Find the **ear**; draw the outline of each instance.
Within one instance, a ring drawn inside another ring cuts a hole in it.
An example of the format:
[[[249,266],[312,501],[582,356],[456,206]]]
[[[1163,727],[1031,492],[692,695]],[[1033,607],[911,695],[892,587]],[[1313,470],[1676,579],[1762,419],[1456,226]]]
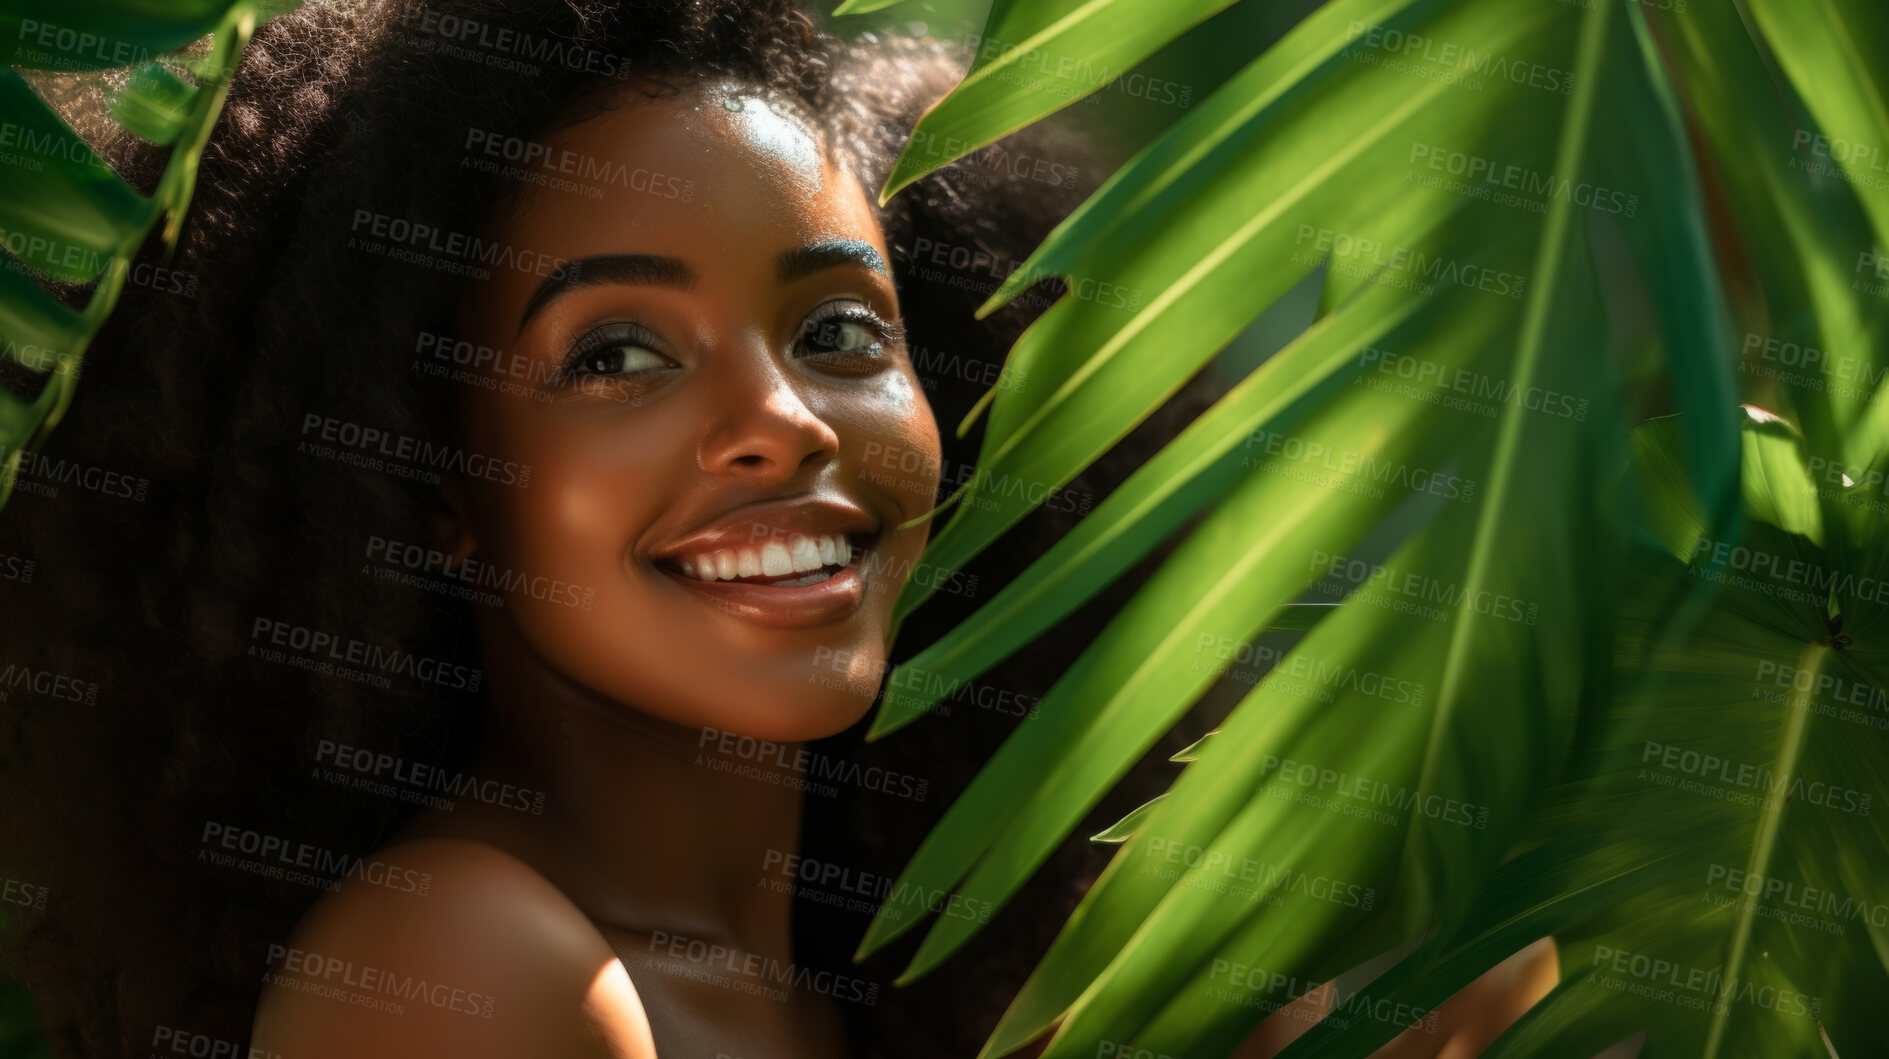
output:
[[[434,548],[450,557],[451,568],[457,568],[478,551],[478,546],[472,518],[469,493],[462,475],[455,470],[443,473],[430,517],[430,527]]]

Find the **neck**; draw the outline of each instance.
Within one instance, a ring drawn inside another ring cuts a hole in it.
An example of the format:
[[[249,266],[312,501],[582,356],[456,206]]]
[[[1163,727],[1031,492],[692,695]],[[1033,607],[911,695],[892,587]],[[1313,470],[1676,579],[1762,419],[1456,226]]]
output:
[[[497,644],[482,636],[488,704],[487,728],[470,770],[477,779],[508,782],[544,795],[542,815],[482,804],[443,815],[437,825],[498,843],[542,872],[596,922],[636,932],[707,941],[790,962],[792,877],[785,869],[798,851],[802,796],[797,784],[769,782],[764,774],[792,761],[800,745],[762,744],[766,752],[756,756],[751,739],[740,741],[748,756],[739,756],[733,736],[682,726],[602,698],[549,670],[520,643]]]

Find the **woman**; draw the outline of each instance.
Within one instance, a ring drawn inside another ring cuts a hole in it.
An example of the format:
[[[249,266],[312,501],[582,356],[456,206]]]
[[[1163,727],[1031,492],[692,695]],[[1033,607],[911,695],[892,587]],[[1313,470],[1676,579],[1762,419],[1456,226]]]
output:
[[[833,1057],[846,1051],[834,996],[862,999],[864,986],[825,986],[784,1004],[769,983],[793,981],[789,892],[755,885],[758,865],[797,849],[802,792],[711,767],[716,751],[744,740],[793,745],[841,732],[862,717],[877,691],[894,596],[927,537],[924,524],[905,528],[936,496],[941,454],[936,426],[905,348],[886,242],[859,177],[837,158],[806,105],[763,84],[708,80],[672,83],[645,61],[627,83],[608,81],[583,121],[528,132],[547,158],[597,160],[594,170],[661,175],[605,184],[602,198],[526,186],[474,238],[559,263],[549,270],[499,268],[467,285],[451,334],[507,358],[478,367],[492,383],[525,378],[526,393],[474,384],[459,389],[452,446],[531,469],[528,487],[500,475],[446,473],[434,541],[447,575],[469,562],[581,587],[583,601],[522,593],[474,612],[489,712],[470,774],[544,794],[542,816],[488,804],[423,812],[375,856],[432,878],[424,897],[361,880],[319,903],[287,943],[287,966],[264,991],[254,1044],[266,1050],[390,1055],[435,1047],[461,1055],[655,1056],[658,1038],[667,1054]],[[463,988],[478,1005],[412,1004],[398,1018],[312,990],[335,959]]]
[[[945,1031],[909,1023],[880,1035],[882,972],[808,954],[806,893],[783,868],[817,851],[852,872],[866,857],[800,828],[835,804],[886,799],[885,768],[868,784],[824,738],[852,727],[876,695],[892,598],[918,558],[939,479],[966,459],[942,447],[915,362],[922,345],[994,364],[1009,333],[966,331],[972,285],[913,281],[916,246],[977,247],[997,261],[1019,258],[1080,189],[1012,181],[982,192],[962,170],[908,191],[882,216],[869,199],[915,112],[947,87],[952,67],[931,48],[895,40],[844,47],[787,3],[320,4],[266,26],[236,79],[177,268],[198,282],[189,297],[154,284],[132,291],[99,342],[81,399],[47,454],[147,479],[148,501],[69,495],[0,517],[0,535],[43,569],[4,621],[35,666],[97,684],[97,710],[12,699],[8,792],[45,808],[10,817],[7,849],[50,851],[70,832],[87,841],[19,862],[65,909],[25,924],[19,963],[66,1055],[146,1054],[163,1044],[244,1039],[262,1054],[536,1056],[948,1054]],[[905,811],[975,761],[930,746],[890,799]],[[929,1016],[936,1026],[989,1026],[985,994],[962,991]],[[1034,936],[1000,955],[1018,976],[1042,947]],[[67,768],[74,761],[110,762],[99,783],[75,785]],[[114,161],[148,174],[156,155],[123,144]]]

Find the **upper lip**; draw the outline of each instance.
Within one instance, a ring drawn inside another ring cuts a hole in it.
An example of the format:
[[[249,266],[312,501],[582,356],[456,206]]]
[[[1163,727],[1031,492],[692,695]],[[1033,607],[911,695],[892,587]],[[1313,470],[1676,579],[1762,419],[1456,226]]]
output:
[[[860,534],[870,536],[878,534],[879,522],[864,509],[842,498],[828,496],[791,498],[746,504],[653,552],[652,560],[661,561],[730,549],[757,546],[771,540],[785,542],[793,535],[808,536]]]

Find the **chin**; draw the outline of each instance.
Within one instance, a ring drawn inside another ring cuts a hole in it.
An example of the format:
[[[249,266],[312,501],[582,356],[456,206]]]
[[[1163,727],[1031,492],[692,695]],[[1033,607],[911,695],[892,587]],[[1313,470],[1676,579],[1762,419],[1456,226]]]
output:
[[[713,726],[774,743],[808,741],[838,734],[860,722],[872,710],[888,667],[881,628],[868,626],[870,630],[808,647],[804,641],[793,649],[756,656],[708,685],[719,690],[689,697],[708,715],[727,721]]]
[[[871,710],[877,691],[877,684],[850,690],[831,689],[814,696],[782,694],[777,686],[764,696],[748,700],[767,703],[764,710],[752,710],[730,718],[728,725],[710,725],[737,735],[778,743],[805,742],[836,735],[859,723]]]

